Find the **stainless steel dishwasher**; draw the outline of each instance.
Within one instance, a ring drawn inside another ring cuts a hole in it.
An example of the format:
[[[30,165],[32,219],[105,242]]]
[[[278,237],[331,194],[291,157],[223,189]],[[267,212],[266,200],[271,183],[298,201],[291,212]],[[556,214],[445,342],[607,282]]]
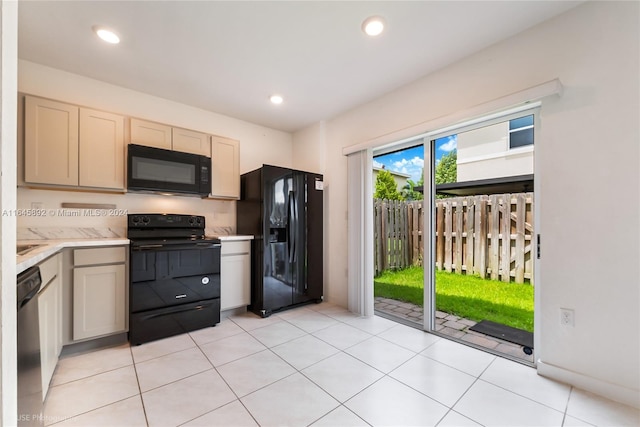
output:
[[[41,286],[41,279],[39,267],[35,266],[28,269],[17,276],[17,383],[18,409],[18,426],[43,426],[43,421],[42,411],[43,407],[40,348],[38,304],[37,294]]]

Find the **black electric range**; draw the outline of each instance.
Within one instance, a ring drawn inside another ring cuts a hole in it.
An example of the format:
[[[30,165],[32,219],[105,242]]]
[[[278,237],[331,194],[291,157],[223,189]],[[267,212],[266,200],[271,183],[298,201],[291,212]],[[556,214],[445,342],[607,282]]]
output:
[[[135,345],[214,325],[220,322],[220,243],[218,239],[205,237],[205,218],[201,216],[176,214],[129,214],[127,234],[130,241],[129,322],[129,341]]]

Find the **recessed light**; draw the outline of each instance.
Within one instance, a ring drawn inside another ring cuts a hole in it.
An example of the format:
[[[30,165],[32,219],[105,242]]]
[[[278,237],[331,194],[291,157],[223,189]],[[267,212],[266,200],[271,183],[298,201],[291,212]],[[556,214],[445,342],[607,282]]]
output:
[[[101,26],[94,26],[93,29],[96,34],[104,41],[111,44],[117,44],[120,42],[120,38],[116,33],[109,29]]]
[[[283,100],[283,97],[280,95],[275,94],[270,97],[270,100],[272,103],[277,105],[282,104]]]
[[[385,22],[383,18],[379,16],[371,16],[363,21],[362,26],[362,30],[368,35],[373,37],[377,36],[383,32],[385,24]]]

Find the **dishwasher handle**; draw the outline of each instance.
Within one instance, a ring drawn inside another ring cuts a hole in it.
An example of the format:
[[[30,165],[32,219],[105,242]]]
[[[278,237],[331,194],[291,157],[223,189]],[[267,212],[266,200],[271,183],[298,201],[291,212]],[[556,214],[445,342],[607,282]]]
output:
[[[42,282],[39,267],[33,267],[17,276],[17,309],[19,310],[32,300],[36,296],[40,289]]]
[[[22,300],[18,302],[18,306],[17,309],[19,310],[32,300],[37,294],[39,290],[38,286],[37,288],[35,288],[25,296]]]

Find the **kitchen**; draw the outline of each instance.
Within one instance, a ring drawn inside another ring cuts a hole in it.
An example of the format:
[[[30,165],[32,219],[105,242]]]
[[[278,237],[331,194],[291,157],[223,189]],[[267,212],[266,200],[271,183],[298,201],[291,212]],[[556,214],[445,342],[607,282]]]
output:
[[[345,201],[346,161],[341,152],[342,147],[424,120],[424,111],[387,125],[374,127],[373,134],[360,130],[330,126],[325,129],[324,121],[294,134],[236,119],[119,86],[32,62],[21,58],[18,63],[19,74],[18,91],[48,99],[125,116],[229,138],[240,141],[240,170],[244,172],[257,168],[263,163],[290,166],[325,173],[325,191],[330,199],[331,211],[325,203],[325,217],[330,225],[324,237],[338,246],[343,244],[346,226]],[[191,214],[203,213],[207,224],[216,234],[233,233],[236,221],[233,201],[182,197],[160,197],[144,194],[122,194],[33,189],[18,186],[16,209],[61,209],[61,203],[78,204],[86,203],[111,205],[128,212],[165,212]],[[122,216],[95,217],[87,216],[70,218],[62,215],[48,218],[26,217],[17,218],[18,231],[43,229],[55,234],[66,228],[77,228],[85,236],[90,233],[100,238],[105,234],[121,236],[127,225]],[[343,306],[347,304],[346,269],[346,250],[340,250],[340,256],[331,256],[326,295]],[[317,141],[336,140],[325,150]],[[584,6],[579,13],[591,19],[590,9]],[[495,96],[487,89],[481,97],[492,100]],[[359,129],[367,129],[366,120],[359,120]],[[500,95],[514,88],[500,88]],[[425,117],[434,117],[434,111],[428,111]],[[371,112],[366,108],[355,115]],[[458,107],[470,104],[457,102]],[[32,237],[23,233],[21,237]]]
[[[201,236],[194,236],[198,245],[222,241],[220,272],[221,296],[217,312],[222,311],[223,318],[233,312],[243,312],[250,303],[251,245],[254,235],[234,235],[236,227],[234,201],[240,197],[239,142],[234,140],[171,127],[173,147],[177,144],[176,134],[199,135],[197,147],[206,146],[208,155],[209,139],[223,148],[213,148],[214,158],[197,154],[186,154],[182,151],[147,148],[152,143],[140,129],[163,128],[159,124],[134,118],[126,120],[131,141],[125,153],[123,144],[119,144],[116,158],[119,163],[128,153],[127,193],[91,193],[96,188],[78,187],[85,192],[67,192],[64,186],[55,187],[56,191],[37,188],[52,185],[44,171],[54,153],[37,152],[41,144],[67,143],[71,139],[66,132],[59,139],[54,136],[55,115],[51,117],[50,112],[70,108],[68,104],[29,95],[20,99],[25,105],[25,150],[31,154],[31,159],[45,159],[41,165],[31,165],[27,154],[21,164],[25,164],[25,181],[20,191],[20,206],[25,199],[29,209],[17,208],[19,245],[41,245],[27,248],[19,257],[19,271],[37,263],[44,265],[51,255],[65,254],[60,266],[72,263],[72,267],[61,268],[64,283],[62,312],[73,311],[73,320],[64,315],[62,343],[68,353],[73,345],[87,343],[95,346],[97,337],[110,344],[114,342],[112,335],[129,331],[130,342],[138,344],[184,332],[180,329],[170,334],[168,326],[152,326],[155,330],[162,328],[160,335],[136,321],[134,295],[127,291],[122,270],[118,279],[122,284],[100,282],[100,288],[76,276],[81,266],[91,265],[96,268],[121,267],[130,257],[132,289],[136,278],[138,264],[136,248],[161,236],[156,230],[167,230],[174,241],[180,228],[168,222],[189,222],[185,237],[193,239],[192,231],[200,229]],[[172,169],[181,164],[200,172],[199,159],[208,160],[197,180],[212,183],[202,195],[198,189],[163,181],[154,182],[138,178],[137,171],[165,179],[174,169],[148,171],[150,167],[170,161]],[[61,349],[53,348],[53,362],[42,368],[49,373],[43,384],[45,395]],[[91,245],[99,248],[90,263],[78,263],[79,258]],[[186,331],[220,323],[219,313],[216,320],[191,325]],[[97,168],[108,164],[108,156],[103,155],[97,164],[89,168],[95,177]],[[133,309],[129,317],[121,310],[129,298]],[[111,258],[106,249],[109,245],[123,250]],[[111,307],[105,302],[111,292],[118,294]],[[178,214],[155,219],[151,212]],[[124,126],[115,126],[121,133],[117,135],[120,142],[124,139]],[[128,258],[124,250],[129,243],[133,249]],[[43,280],[43,289],[48,289],[48,278]],[[201,217],[190,217],[194,212],[205,214]],[[322,274],[320,261],[320,275],[316,274],[321,286]],[[197,307],[201,317],[204,312],[200,303]],[[90,131],[86,131],[85,138],[91,140]],[[37,135],[46,135],[45,140],[38,140]],[[90,280],[100,280],[96,272]],[[314,210],[322,212],[321,203]],[[60,168],[54,167],[53,178]],[[68,249],[79,246],[86,249]],[[86,308],[78,307],[84,301]],[[117,117],[122,124],[126,119]],[[197,269],[194,274],[205,273]],[[322,298],[321,291],[315,298]],[[67,152],[66,147],[58,151]],[[42,200],[32,201],[39,196]]]

